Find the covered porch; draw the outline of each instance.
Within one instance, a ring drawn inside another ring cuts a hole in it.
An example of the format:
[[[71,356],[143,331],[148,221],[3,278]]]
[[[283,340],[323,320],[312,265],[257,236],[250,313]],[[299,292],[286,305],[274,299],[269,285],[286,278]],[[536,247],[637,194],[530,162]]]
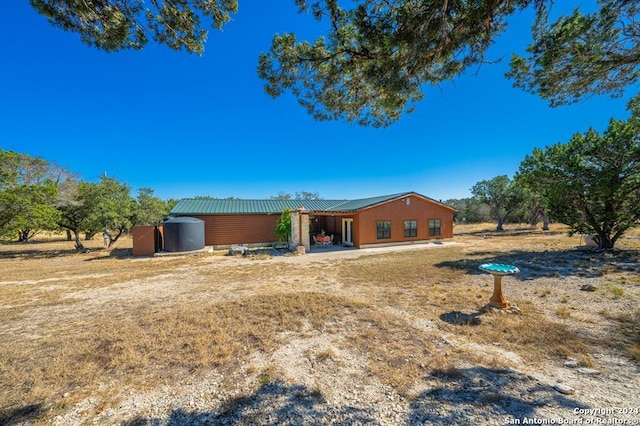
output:
[[[353,247],[355,239],[354,228],[354,213],[344,214],[340,214],[324,212],[311,212],[309,219],[309,239],[314,249],[314,237],[323,236],[333,237],[332,242],[332,246],[338,246]]]

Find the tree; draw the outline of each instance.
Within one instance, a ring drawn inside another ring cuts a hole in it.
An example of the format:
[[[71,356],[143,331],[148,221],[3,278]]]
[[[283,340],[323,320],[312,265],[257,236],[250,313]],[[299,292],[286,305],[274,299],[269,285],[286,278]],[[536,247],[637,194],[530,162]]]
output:
[[[10,234],[17,235],[19,242],[26,242],[30,240],[39,232],[45,230],[51,231],[57,229],[57,221],[59,213],[55,206],[55,202],[57,194],[57,187],[50,182],[40,185],[21,185],[11,190],[17,200],[14,204],[17,211],[12,221],[7,228]]]
[[[168,214],[170,210],[169,203],[164,201],[153,195],[154,191],[150,188],[140,188],[135,203],[133,214],[131,221],[131,226],[140,225],[155,225],[160,223]]]
[[[77,1],[73,0],[30,0],[32,6],[41,14],[47,17],[51,24],[62,29],[79,33],[82,41],[91,46],[110,52],[126,49],[141,49],[148,43],[149,34],[156,42],[164,44],[175,50],[185,50],[191,53],[202,54],[208,32],[203,24],[210,24],[212,28],[220,30],[230,19],[230,15],[237,12],[238,4],[236,0],[154,0],[148,3],[141,0],[112,0],[108,1],[94,0]]]
[[[435,85],[458,76],[471,66],[483,63],[485,53],[496,37],[504,30],[506,18],[517,10],[532,4],[534,0],[506,1],[485,0],[472,2],[461,1],[445,2],[433,0],[420,1],[398,0],[393,1],[365,0],[348,9],[340,7],[337,0],[316,1],[308,5],[306,0],[296,0],[301,11],[311,10],[316,20],[328,19],[330,24],[328,34],[312,42],[300,41],[291,32],[275,36],[269,53],[261,54],[258,67],[260,77],[266,81],[265,91],[275,98],[289,89],[313,117],[319,120],[339,119],[364,125],[387,126],[397,120],[403,113],[412,111],[416,102],[423,98],[422,85]]]
[[[514,181],[515,184],[522,189],[524,197],[522,208],[523,208],[523,213],[528,216],[527,221],[533,226],[537,224],[539,220],[542,220],[542,230],[548,231],[549,229],[550,218],[547,212],[546,200],[537,188],[537,183],[532,180],[532,176],[528,174],[516,174]]]
[[[276,196],[270,196],[270,200],[321,200],[322,198],[318,192],[309,192],[305,191],[295,192],[292,196],[292,194],[281,191]]]
[[[324,199],[320,196],[319,192],[313,192],[301,191],[299,192],[295,192],[295,199],[300,200],[320,200]]]
[[[167,211],[169,212],[177,205],[180,200],[171,198],[167,200],[166,201]],[[233,199],[233,197],[231,197],[227,199]]]
[[[592,13],[584,14],[576,8],[570,16],[562,16],[554,22],[549,22],[548,12],[544,8],[538,13],[536,22],[533,28],[534,41],[527,49],[529,57],[522,57],[514,54],[511,60],[511,69],[507,76],[515,80],[514,86],[536,94],[549,101],[552,106],[574,103],[586,97],[599,94],[610,94],[614,96],[621,96],[625,88],[638,82],[640,75],[640,22],[636,18],[640,11],[640,6],[636,0],[598,0],[599,8]]]
[[[84,250],[84,246],[80,239],[80,233],[87,228],[86,224],[88,221],[91,205],[87,203],[85,194],[89,191],[89,182],[79,182],[75,180],[70,180],[61,185],[56,204],[57,209],[61,213],[58,224],[61,228],[66,229],[72,233],[74,238],[74,245],[77,250]]]
[[[536,18],[528,57],[514,56],[508,76],[515,80],[515,85],[549,99],[552,105],[573,102],[591,94],[609,93],[619,96],[625,87],[639,81],[639,32],[636,18],[640,8],[635,0],[599,0],[597,10],[586,15],[577,10],[550,23],[549,17],[552,0],[489,0],[467,1],[411,0],[361,0],[353,2],[344,0],[294,0],[301,13],[311,13],[316,19],[328,21],[327,33],[313,41],[299,41],[294,33],[277,34],[273,39],[270,51],[259,56],[258,73],[265,81],[265,91],[274,98],[290,90],[313,117],[319,120],[339,119],[370,126],[387,126],[412,109],[423,97],[422,88],[456,78],[471,68],[487,62],[486,51],[506,27],[508,18],[516,12],[531,7],[535,8]],[[125,49],[143,49],[149,37],[173,49],[202,54],[207,34],[206,25],[219,30],[239,8],[237,0],[180,0],[174,1],[112,0],[108,2],[93,0],[30,0],[33,7],[57,27],[78,33],[85,43],[109,52]]]
[[[538,148],[528,155],[521,164],[518,173],[537,183],[537,189],[546,200],[549,213],[556,219],[570,226],[570,233],[595,233],[600,248],[607,249],[613,248],[616,242],[628,229],[637,225],[640,220],[640,100],[638,96],[628,105],[632,115],[628,121],[610,120],[609,125],[602,135],[592,129],[583,134],[577,133],[565,144],[558,143],[543,150]]]
[[[314,1],[297,0],[301,10],[310,10],[318,20],[327,19],[330,24],[327,34],[311,42],[297,40],[295,34],[287,33],[274,36],[270,51],[260,56],[258,69],[268,94],[275,97],[290,90],[311,115],[320,120],[339,119],[363,125],[386,126],[396,121],[403,113],[410,112],[423,96],[422,87],[454,79],[473,67],[485,63],[486,51],[504,29],[509,15],[531,6],[536,9],[536,18],[532,33],[533,42],[528,47],[529,57],[514,56],[507,76],[515,80],[515,85],[550,100],[552,106],[573,102],[593,94],[609,93],[617,97],[625,87],[637,82],[640,75],[640,33],[636,18],[640,8],[635,0],[598,0],[599,8],[594,13],[585,15],[576,10],[569,16],[562,16],[553,22],[549,21],[551,0],[485,0],[470,2],[462,1],[362,0],[350,9],[341,8],[336,0]]]
[[[290,200],[292,199],[292,195],[288,193],[280,192],[274,196],[270,196],[270,199],[273,200]]]
[[[457,223],[477,223],[486,222],[491,220],[491,215],[486,205],[478,201],[478,199],[471,197],[472,198],[456,199],[452,199],[445,201],[445,204],[454,208],[457,210],[454,214],[454,221]]]
[[[523,197],[522,190],[511,181],[505,174],[494,178],[490,180],[486,180],[476,183],[470,191],[479,202],[485,204],[490,208],[491,214],[497,223],[497,231],[503,231],[503,225],[506,220],[521,204]]]
[[[131,220],[134,216],[134,201],[131,197],[129,187],[113,178],[104,176],[99,183],[70,181],[63,185],[57,203],[57,207],[61,214],[60,227],[67,229],[74,235],[75,246],[76,250],[83,250],[84,246],[80,239],[80,233],[84,232],[90,235],[105,231],[109,237],[109,248],[113,245],[131,224]]]
[[[24,242],[29,240],[40,231],[56,229],[57,216],[58,212],[55,207],[58,180],[61,174],[59,166],[53,166],[43,159],[11,151],[4,151],[0,149],[0,235],[18,237],[18,241]]]
[[[130,188],[125,184],[121,183],[116,179],[104,176],[99,183],[90,184],[87,188],[83,195],[83,200],[87,205],[89,213],[85,227],[85,232],[92,233],[103,232],[108,234],[109,240],[108,246],[111,247],[126,231],[132,224],[132,220],[135,216],[136,210],[135,201],[130,195]]]

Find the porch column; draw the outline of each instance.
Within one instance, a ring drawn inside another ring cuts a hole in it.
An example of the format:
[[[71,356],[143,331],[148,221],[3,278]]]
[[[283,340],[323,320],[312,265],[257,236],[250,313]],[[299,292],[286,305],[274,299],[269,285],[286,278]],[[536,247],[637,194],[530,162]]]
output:
[[[309,235],[310,211],[301,206],[297,210],[291,211],[291,235],[289,245],[290,250],[298,250],[299,247],[304,247],[305,253],[310,251],[310,239]]]
[[[300,245],[300,214],[299,210],[294,210],[290,212],[291,220],[291,234],[289,240],[289,249],[293,251]]]
[[[299,224],[300,230],[300,245],[305,246],[305,252],[310,252],[310,235],[309,231],[310,227],[310,211],[303,208],[299,210],[300,214],[300,219]]]

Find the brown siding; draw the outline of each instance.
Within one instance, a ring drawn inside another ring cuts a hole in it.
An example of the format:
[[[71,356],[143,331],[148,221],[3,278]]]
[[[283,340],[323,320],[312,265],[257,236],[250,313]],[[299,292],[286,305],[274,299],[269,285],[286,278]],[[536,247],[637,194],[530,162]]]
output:
[[[313,218],[310,223],[310,228],[309,232],[313,235],[317,235],[324,231],[326,235],[341,236],[342,216],[338,215],[322,214],[312,214]]]
[[[353,225],[353,235],[352,237],[354,246],[356,247],[360,247],[360,245],[364,243],[362,243],[361,232],[361,222],[360,215],[356,213],[353,217],[354,220]]]
[[[271,243],[277,239],[274,233],[275,227],[280,215],[274,214],[272,215],[220,215],[192,216],[205,221],[205,245],[210,246],[227,246],[235,244]]]
[[[327,216],[326,221],[326,227],[325,231],[327,235],[341,235],[341,225],[342,221],[340,216],[337,216],[333,215],[331,216]]]
[[[378,244],[420,241],[430,239],[453,238],[453,211],[425,198],[413,195],[404,198],[410,198],[409,206],[403,199],[398,199],[360,211],[354,225],[357,237],[354,243],[358,246],[370,244]],[[391,221],[391,238],[378,240],[376,225],[377,221]],[[417,237],[404,238],[404,220],[417,220]],[[441,223],[441,235],[430,237],[428,223],[429,219],[439,219]]]
[[[163,226],[154,227],[156,226],[134,226],[132,230],[133,234],[133,257],[142,256],[153,256],[156,252],[156,236],[158,232],[161,240],[163,236]]]

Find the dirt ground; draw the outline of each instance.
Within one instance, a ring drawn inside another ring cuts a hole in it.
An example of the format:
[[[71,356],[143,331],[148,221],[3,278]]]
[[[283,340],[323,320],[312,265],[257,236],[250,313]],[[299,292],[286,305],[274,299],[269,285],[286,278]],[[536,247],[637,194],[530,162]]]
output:
[[[584,248],[579,236],[569,237],[560,225],[547,232],[526,226],[510,226],[505,233],[495,233],[489,225],[456,227],[456,238],[427,244],[363,250],[319,251],[299,256],[257,251],[246,257],[229,257],[220,252],[175,257],[131,258],[131,240],[122,241],[112,250],[103,249],[101,241],[89,241],[87,253],[73,252],[72,243],[49,237],[29,244],[0,244],[0,424],[525,424],[544,420],[552,424],[638,424],[640,420],[640,233],[634,230],[620,241],[616,250],[605,252]],[[483,311],[493,289],[493,279],[477,267],[486,262],[516,264],[521,274],[503,278],[505,296],[520,312]]]

